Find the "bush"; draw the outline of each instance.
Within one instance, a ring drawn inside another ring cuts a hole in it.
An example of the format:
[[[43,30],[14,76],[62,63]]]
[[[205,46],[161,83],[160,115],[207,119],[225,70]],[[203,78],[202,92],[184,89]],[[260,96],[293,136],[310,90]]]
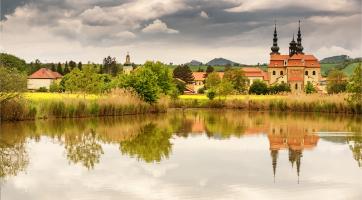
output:
[[[305,88],[306,95],[307,94],[315,93],[316,91],[316,90],[312,83],[308,82]]]
[[[209,100],[213,100],[216,96],[216,92],[211,90],[212,91],[208,91],[207,96]]]
[[[268,87],[266,83],[262,81],[259,80],[255,80],[257,81],[254,81],[252,85],[251,85],[249,90],[249,94],[255,94],[259,95],[264,94],[268,94]]]
[[[45,87],[41,87],[35,91],[39,92],[48,92],[48,89]]]
[[[54,82],[50,85],[49,91],[53,93],[60,92],[61,92],[61,88],[59,84]]]
[[[199,88],[197,92],[199,94],[204,94],[205,92],[205,88],[203,87],[201,88]]]

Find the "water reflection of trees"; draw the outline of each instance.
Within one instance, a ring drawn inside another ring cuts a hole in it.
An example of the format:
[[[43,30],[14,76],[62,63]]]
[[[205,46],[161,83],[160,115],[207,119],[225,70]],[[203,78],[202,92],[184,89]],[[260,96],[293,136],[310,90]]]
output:
[[[280,151],[288,151],[290,164],[296,167],[297,175],[301,171],[303,150],[310,149],[317,145],[318,137],[314,132],[327,130],[332,131],[348,130],[354,132],[360,132],[360,118],[344,118],[339,116],[323,115],[266,113],[251,113],[228,111],[201,111],[191,110],[171,112],[166,115],[156,115],[134,116],[116,118],[61,120],[29,122],[0,126],[0,168],[1,176],[13,175],[26,168],[29,161],[25,146],[27,140],[32,139],[37,142],[44,136],[51,138],[54,142],[64,145],[67,159],[72,163],[78,163],[89,169],[95,167],[100,161],[103,151],[102,145],[107,144],[119,145],[119,149],[122,155],[128,155],[141,161],[150,162],[159,162],[170,157],[172,150],[171,138],[173,133],[178,137],[188,137],[192,135],[203,135],[215,139],[226,139],[232,137],[242,137],[246,135],[267,134],[269,141],[270,154],[272,162],[273,173],[277,174],[278,156]],[[361,133],[345,137],[339,137],[338,142],[348,143],[354,157],[361,167],[362,152],[361,154],[362,138]]]
[[[19,172],[25,170],[29,162],[28,154],[26,148],[25,142],[26,138],[21,132],[17,132],[13,129],[8,131],[0,131],[0,178],[17,175]],[[13,128],[12,124],[11,126],[4,125],[9,128]],[[21,128],[20,126],[17,128]]]
[[[158,128],[157,125],[153,123],[150,123],[141,128],[140,133],[136,137],[129,140],[122,141],[120,144],[120,151],[124,154],[130,155],[131,157],[135,157],[138,159],[144,160],[146,162],[159,162],[163,159],[168,158],[171,152],[172,145],[170,141],[172,134],[171,130]]]
[[[88,131],[90,132],[86,132],[78,134],[68,135],[65,139],[65,146],[67,154],[67,157],[71,162],[76,163],[80,163],[84,166],[89,169],[92,169],[96,163],[99,163],[100,157],[103,153],[104,153],[100,142],[98,136],[93,130]]]

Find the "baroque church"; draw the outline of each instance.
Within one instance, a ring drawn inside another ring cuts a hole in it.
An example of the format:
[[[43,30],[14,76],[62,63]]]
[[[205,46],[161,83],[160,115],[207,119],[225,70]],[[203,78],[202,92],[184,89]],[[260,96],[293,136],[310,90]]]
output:
[[[300,20],[299,23],[297,38],[297,41],[295,41],[293,33],[293,38],[289,45],[289,54],[284,55],[279,53],[278,38],[276,24],[275,25],[273,41],[273,46],[271,47],[270,60],[268,67],[269,85],[284,83],[289,84],[292,92],[295,93],[302,93],[304,89],[308,82],[312,83],[315,88],[319,91],[319,84],[321,79],[320,64],[317,58],[310,54],[305,54],[303,51],[304,49],[302,45],[302,37],[300,25]]]

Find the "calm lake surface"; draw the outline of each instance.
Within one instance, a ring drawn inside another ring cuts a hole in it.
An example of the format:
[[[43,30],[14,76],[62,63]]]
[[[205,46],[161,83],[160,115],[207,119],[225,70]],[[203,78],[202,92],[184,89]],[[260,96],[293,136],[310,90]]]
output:
[[[214,110],[173,110],[166,114],[93,119],[53,120],[30,122],[6,123],[0,124],[0,156],[1,200],[76,200],[145,199],[149,200],[158,199],[172,200],[177,199],[303,199],[362,199],[362,125],[361,117],[328,115],[264,113]]]

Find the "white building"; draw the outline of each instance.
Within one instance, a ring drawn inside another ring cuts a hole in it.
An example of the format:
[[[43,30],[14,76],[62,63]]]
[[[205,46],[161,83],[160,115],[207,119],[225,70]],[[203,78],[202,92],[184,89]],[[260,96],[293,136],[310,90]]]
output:
[[[27,80],[27,89],[30,90],[36,90],[42,87],[49,89],[51,84],[55,81],[60,80],[62,77],[62,75],[57,72],[53,72],[52,70],[46,68],[42,68],[40,69],[29,76]]]

